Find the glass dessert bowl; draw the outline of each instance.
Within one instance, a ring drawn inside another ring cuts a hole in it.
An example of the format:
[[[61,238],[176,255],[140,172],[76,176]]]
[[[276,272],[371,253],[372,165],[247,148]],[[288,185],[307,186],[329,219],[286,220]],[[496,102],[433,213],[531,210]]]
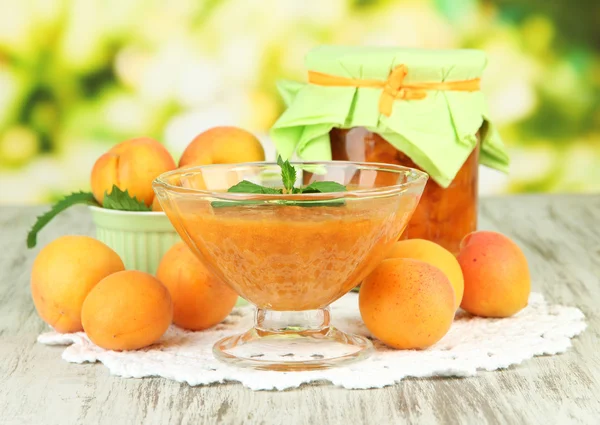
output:
[[[419,201],[428,177],[421,171],[396,165],[336,161],[293,163],[299,188],[315,182],[335,182],[345,186],[347,191],[320,193],[228,193],[231,187],[245,181],[271,188],[284,187],[278,164],[269,163],[209,165],[171,171],[160,176],[154,181],[154,188],[162,207],[180,236],[207,267],[241,296],[257,307],[254,326],[243,334],[225,338],[214,344],[213,353],[222,361],[268,370],[302,370],[324,368],[367,357],[373,347],[366,337],[345,333],[331,326],[328,306],[362,281],[384,257],[405,228]]]

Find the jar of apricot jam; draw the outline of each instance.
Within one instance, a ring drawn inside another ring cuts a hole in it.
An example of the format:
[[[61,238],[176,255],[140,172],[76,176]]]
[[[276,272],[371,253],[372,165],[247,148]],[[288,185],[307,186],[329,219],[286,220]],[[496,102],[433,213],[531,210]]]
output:
[[[416,238],[429,240],[441,245],[457,255],[462,237],[477,229],[478,171],[479,144],[477,145],[448,187],[443,188],[433,180],[429,179],[419,204],[401,238]],[[390,163],[420,169],[411,159],[393,146],[379,135],[362,127],[348,129],[333,128],[329,134],[333,160],[342,160],[368,162]]]

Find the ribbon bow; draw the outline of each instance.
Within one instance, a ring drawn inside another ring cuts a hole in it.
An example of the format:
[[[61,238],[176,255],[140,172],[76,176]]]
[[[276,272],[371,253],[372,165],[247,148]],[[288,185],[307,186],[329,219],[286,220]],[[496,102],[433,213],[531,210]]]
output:
[[[361,88],[381,88],[382,92],[380,96],[378,108],[381,114],[389,117],[391,115],[394,101],[399,99],[406,100],[417,100],[425,98],[428,90],[437,90],[466,91],[471,92],[480,90],[480,78],[466,80],[443,82],[425,82],[405,83],[404,80],[408,73],[408,68],[402,64],[391,70],[387,80],[383,81],[379,80],[359,79],[336,76],[313,71],[308,71],[308,82],[312,84],[324,86],[352,87]]]

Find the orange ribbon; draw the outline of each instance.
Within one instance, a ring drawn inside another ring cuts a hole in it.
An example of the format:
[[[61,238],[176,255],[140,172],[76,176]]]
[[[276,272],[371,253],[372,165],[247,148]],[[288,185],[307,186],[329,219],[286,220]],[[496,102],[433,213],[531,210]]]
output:
[[[467,80],[443,82],[425,82],[403,83],[408,71],[406,65],[399,65],[391,71],[386,81],[363,79],[358,79],[336,76],[313,71],[308,71],[308,82],[312,84],[324,86],[352,87],[361,88],[379,88],[383,89],[379,100],[379,112],[389,117],[392,111],[393,102],[398,99],[410,100],[417,99],[424,99],[427,95],[427,90],[437,90],[466,91],[471,92],[480,90],[480,79],[478,78]]]

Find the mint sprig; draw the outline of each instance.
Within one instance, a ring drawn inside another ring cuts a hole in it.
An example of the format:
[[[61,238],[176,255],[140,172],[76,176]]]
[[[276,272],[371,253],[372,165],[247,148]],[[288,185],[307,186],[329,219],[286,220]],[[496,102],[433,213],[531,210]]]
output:
[[[30,230],[27,235],[27,247],[32,248],[36,246],[38,233],[56,216],[73,205],[81,204],[102,207],[107,209],[142,212],[152,210],[145,203],[130,195],[127,190],[123,191],[114,184],[109,195],[106,191],[103,201],[103,205],[99,204],[91,192],[77,192],[66,196],[57,202],[46,212],[36,218],[36,221]]]
[[[77,192],[66,196],[51,207],[51,209],[43,214],[37,217],[35,223],[27,234],[27,247],[32,248],[36,246],[37,242],[37,235],[53,218],[63,211],[72,206],[78,204],[82,204],[99,206],[92,193],[88,192]]]
[[[151,208],[146,205],[143,201],[138,200],[135,196],[131,196],[128,192],[128,190],[123,191],[115,185],[112,186],[111,192],[105,191],[104,198],[102,204],[103,208],[109,209],[126,211],[143,212],[151,211]]]
[[[279,155],[276,163],[281,167],[281,176],[284,188],[276,188],[259,185],[246,180],[243,180],[228,189],[228,193],[267,194],[291,194],[314,193],[324,193],[343,192],[347,190],[345,186],[339,183],[330,181],[320,181],[314,182],[304,187],[294,187],[297,177],[296,170],[287,159],[284,161]],[[328,206],[345,205],[344,199],[331,199],[329,200],[315,200],[307,201],[285,200],[278,200],[268,201],[269,204],[277,204],[291,206]],[[215,201],[210,204],[213,208],[237,206],[242,205],[257,205],[264,204],[264,201],[250,200],[242,201]]]
[[[277,159],[277,163],[281,168],[281,174],[282,180],[284,187],[283,193],[294,193],[294,185],[297,177],[295,168],[292,166],[288,160],[283,161],[282,157],[279,155]]]

